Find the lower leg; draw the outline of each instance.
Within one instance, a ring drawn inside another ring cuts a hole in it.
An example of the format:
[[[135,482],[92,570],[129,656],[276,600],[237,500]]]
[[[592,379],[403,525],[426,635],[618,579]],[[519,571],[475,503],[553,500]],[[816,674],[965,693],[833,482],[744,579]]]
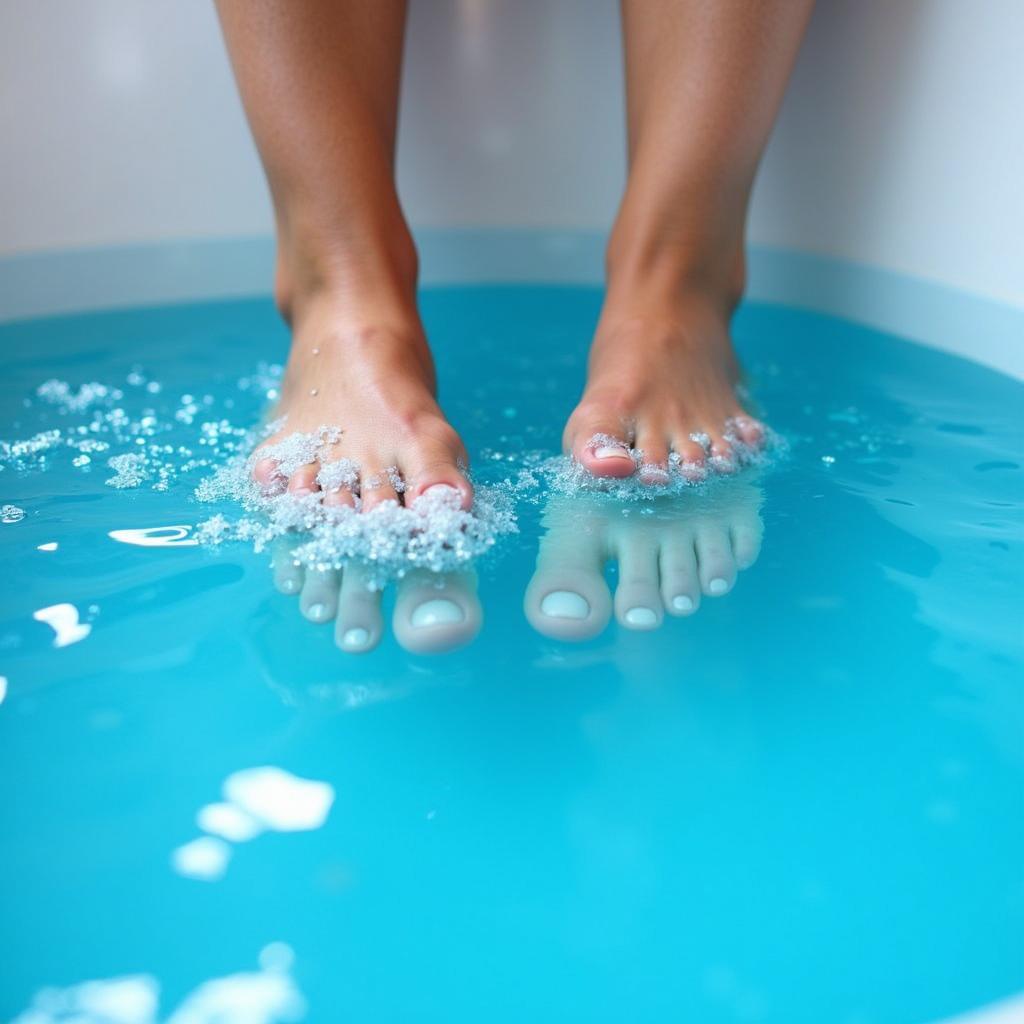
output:
[[[734,452],[729,437],[756,445],[761,428],[745,415],[735,395],[738,371],[728,334],[728,321],[744,285],[743,233],[750,190],[814,0],[623,0],[630,174],[609,244],[607,296],[591,354],[587,389],[566,430],[566,446],[595,474],[625,476],[635,471],[631,458],[607,438],[642,449],[649,474],[657,480],[673,450],[686,462],[704,463],[703,434],[709,437],[720,468],[729,468]],[[591,443],[596,434],[606,443]]]
[[[320,455],[324,459],[349,458],[362,469],[358,483],[325,496],[326,501],[349,504],[360,489],[365,506],[397,496],[393,480],[404,477],[410,499],[435,482],[459,487],[467,504],[472,493],[459,468],[465,451],[435,402],[433,364],[416,308],[417,257],[394,185],[394,158],[405,0],[218,0],[219,14],[243,100],[270,185],[279,239],[275,296],[293,331],[293,341],[278,411],[287,420],[270,444],[294,432],[314,432],[323,424],[342,428],[341,440]],[[287,487],[298,494],[320,489],[316,461],[292,472]],[[268,485],[275,483],[276,464],[268,459],[257,466],[257,479]]]

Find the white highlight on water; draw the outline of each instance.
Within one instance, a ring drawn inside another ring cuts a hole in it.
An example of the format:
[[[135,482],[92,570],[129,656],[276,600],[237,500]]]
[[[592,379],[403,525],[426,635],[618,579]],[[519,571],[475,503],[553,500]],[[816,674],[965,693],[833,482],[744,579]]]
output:
[[[201,830],[233,842],[245,842],[264,832],[264,825],[258,821],[239,807],[229,802],[206,804],[199,811],[196,818],[197,824]]]
[[[167,1024],[290,1024],[304,1019],[308,1005],[291,975],[295,957],[291,947],[277,940],[263,947],[258,956],[259,970],[240,972],[208,980],[198,985],[166,1019],[159,1014],[160,983],[153,975],[141,974],[86,981],[66,988],[46,987],[36,992],[29,1007],[15,1018],[12,1024],[157,1024],[160,1018]]]
[[[50,626],[55,631],[54,647],[64,647],[83,640],[90,634],[92,627],[89,623],[80,623],[78,609],[71,603],[61,603],[36,610],[33,614],[33,618]]]
[[[219,837],[202,836],[175,849],[171,855],[172,866],[177,873],[185,877],[206,881],[216,881],[224,876],[232,853],[231,847]]]
[[[225,798],[265,827],[278,831],[306,831],[321,827],[325,821],[335,798],[334,789],[329,783],[301,778],[275,766],[263,766],[235,772],[226,779],[223,788]]]
[[[137,546],[154,547],[197,546],[200,542],[189,534],[193,528],[189,525],[174,525],[157,527],[134,529],[122,529],[109,531],[108,536],[121,543]]]

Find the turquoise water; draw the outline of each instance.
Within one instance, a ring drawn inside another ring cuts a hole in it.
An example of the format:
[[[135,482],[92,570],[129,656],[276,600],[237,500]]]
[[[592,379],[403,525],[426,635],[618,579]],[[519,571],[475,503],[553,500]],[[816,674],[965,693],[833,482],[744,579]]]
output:
[[[728,593],[648,633],[612,625],[578,645],[540,636],[522,612],[544,521],[556,548],[582,521],[550,506],[542,488],[518,499],[519,533],[502,539],[477,567],[484,628],[467,648],[431,657],[407,653],[390,637],[362,658],[338,651],[330,628],[303,620],[295,599],[273,589],[268,556],[245,547],[141,546],[117,542],[109,532],[193,525],[211,513],[190,497],[202,467],[160,490],[112,490],[101,458],[79,467],[60,449],[41,467],[0,470],[0,501],[26,513],[0,525],[5,580],[0,627],[0,772],[7,783],[0,825],[0,1020],[37,1005],[33,1020],[120,1022],[224,1020],[393,1021],[545,1020],[924,1024],[1024,990],[1024,835],[1021,384],[983,368],[825,316],[758,305],[741,312],[735,331],[757,400],[791,452],[732,501],[712,492],[662,516],[612,515],[616,530],[687,530],[695,523],[763,524],[761,555]],[[260,391],[237,382],[285,354],[287,339],[266,300],[94,314],[0,325],[2,438],[23,438],[73,422],[31,396],[47,378],[124,385],[129,403],[170,421],[186,393],[243,423],[259,414]],[[438,359],[443,402],[485,481],[513,475],[524,451],[553,452],[578,391],[600,294],[588,288],[490,287],[428,290],[422,308]],[[82,981],[128,977],[133,983],[65,992]],[[247,997],[256,1015],[209,1010]],[[159,393],[124,384],[137,365]],[[239,838],[258,819],[262,834]]]

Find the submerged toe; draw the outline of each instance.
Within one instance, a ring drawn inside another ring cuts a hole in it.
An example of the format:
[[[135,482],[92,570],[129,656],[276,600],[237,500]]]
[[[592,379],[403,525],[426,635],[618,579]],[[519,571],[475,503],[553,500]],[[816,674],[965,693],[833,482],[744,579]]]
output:
[[[477,595],[476,577],[472,572],[453,573],[441,576],[425,572],[410,573],[399,584],[393,620],[395,638],[403,648],[412,653],[425,654],[449,651],[467,644],[478,634],[482,623],[482,611]]]

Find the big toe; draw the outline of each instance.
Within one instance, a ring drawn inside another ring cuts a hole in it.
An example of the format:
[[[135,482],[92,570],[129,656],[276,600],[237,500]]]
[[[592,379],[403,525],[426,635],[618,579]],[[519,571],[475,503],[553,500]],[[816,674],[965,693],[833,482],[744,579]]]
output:
[[[604,630],[611,616],[612,604],[611,596],[602,574],[595,565],[541,564],[528,585],[524,599],[524,611],[529,622],[542,635],[561,640],[580,641],[595,636]]]
[[[630,447],[628,434],[620,420],[601,411],[590,412],[589,408],[576,410],[566,429],[565,445],[579,464],[595,476],[609,478],[627,478],[637,471],[637,461]]]
[[[482,610],[478,599],[475,574],[468,572],[439,575],[427,572],[416,572],[405,576],[399,585],[393,619],[393,629],[397,642],[410,653],[425,654],[449,651],[467,644],[478,634],[482,624]]]
[[[402,465],[406,481],[405,501],[411,506],[427,491],[435,487],[450,487],[459,493],[461,508],[469,511],[473,502],[473,490],[464,469],[467,463],[465,451],[453,430],[444,437],[419,444],[409,452]]]

